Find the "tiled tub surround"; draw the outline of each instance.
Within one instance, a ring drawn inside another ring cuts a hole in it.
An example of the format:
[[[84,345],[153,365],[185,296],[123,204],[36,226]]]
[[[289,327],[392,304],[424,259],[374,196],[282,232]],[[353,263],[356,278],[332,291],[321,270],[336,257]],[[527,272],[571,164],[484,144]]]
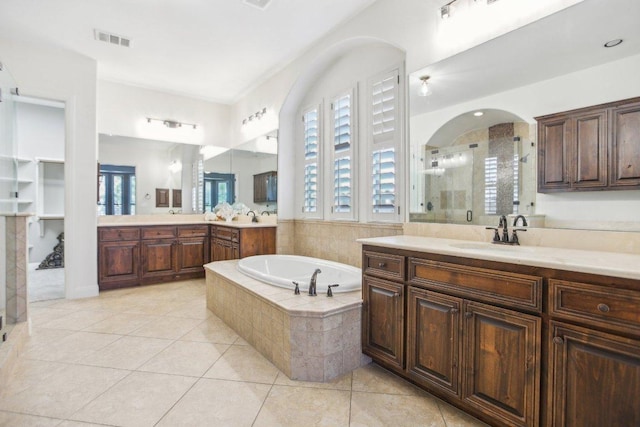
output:
[[[290,290],[274,287],[245,276],[237,270],[237,260],[211,263],[206,265],[207,307],[292,380],[325,382],[351,371],[369,362],[369,358],[361,354],[361,291],[356,291],[337,294],[331,299],[322,294],[312,298],[304,293],[296,295]]]

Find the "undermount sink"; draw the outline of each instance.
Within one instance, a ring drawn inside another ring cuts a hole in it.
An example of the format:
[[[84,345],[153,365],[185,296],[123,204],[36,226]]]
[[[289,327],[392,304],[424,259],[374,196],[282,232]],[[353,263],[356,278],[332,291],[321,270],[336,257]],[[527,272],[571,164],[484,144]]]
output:
[[[530,252],[532,248],[515,245],[508,245],[496,244],[480,242],[463,242],[459,243],[455,243],[448,246],[459,249],[472,250],[491,251],[506,252]]]

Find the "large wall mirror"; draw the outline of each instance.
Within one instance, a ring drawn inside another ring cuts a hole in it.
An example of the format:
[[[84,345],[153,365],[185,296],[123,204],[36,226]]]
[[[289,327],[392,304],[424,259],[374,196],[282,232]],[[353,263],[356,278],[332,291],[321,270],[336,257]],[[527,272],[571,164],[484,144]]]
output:
[[[640,96],[640,86],[630,70],[640,71],[640,26],[623,10],[638,10],[634,0],[614,0],[616,13],[608,2],[585,1],[468,50],[411,73],[408,78],[410,159],[409,221],[479,225],[496,225],[500,215],[531,215],[533,226],[619,230],[640,230],[640,221],[632,211],[639,209],[640,191],[610,191],[545,194],[537,193],[537,130],[535,117],[616,100]],[[605,42],[623,36],[625,42],[614,48],[604,48]],[[428,90],[422,91],[425,80]]]
[[[257,213],[277,213],[277,203],[274,199],[267,202],[254,202],[254,187],[253,176],[269,171],[275,173],[277,169],[277,130],[231,149],[213,148],[201,151],[201,146],[102,134],[99,135],[98,160],[100,164],[98,214],[133,214],[200,213],[222,202],[242,202]],[[157,194],[167,194],[167,201],[158,206]]]

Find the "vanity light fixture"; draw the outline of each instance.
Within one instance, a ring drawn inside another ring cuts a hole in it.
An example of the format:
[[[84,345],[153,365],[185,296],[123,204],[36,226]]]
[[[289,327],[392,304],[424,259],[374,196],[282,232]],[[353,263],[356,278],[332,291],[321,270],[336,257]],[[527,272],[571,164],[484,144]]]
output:
[[[173,160],[169,166],[169,168],[170,172],[174,173],[178,172],[182,170],[182,164],[181,162],[177,160]]]
[[[431,91],[428,84],[428,80],[430,79],[430,76],[426,75],[419,78],[423,82],[421,83],[419,95],[422,96],[427,96],[431,94]]]
[[[453,0],[448,3],[444,5],[440,8],[440,16],[442,19],[446,19],[450,17],[451,15],[452,9],[451,5],[458,0]]]
[[[196,124],[181,122],[173,120],[165,119],[159,119],[151,118],[147,117],[147,123],[157,122],[161,122],[166,127],[171,129],[180,128],[183,126],[188,126],[193,128],[194,130],[198,128]]]
[[[260,120],[267,113],[267,109],[268,108],[264,107],[262,109],[242,120],[242,126],[246,126],[248,123],[253,121],[254,120]]]

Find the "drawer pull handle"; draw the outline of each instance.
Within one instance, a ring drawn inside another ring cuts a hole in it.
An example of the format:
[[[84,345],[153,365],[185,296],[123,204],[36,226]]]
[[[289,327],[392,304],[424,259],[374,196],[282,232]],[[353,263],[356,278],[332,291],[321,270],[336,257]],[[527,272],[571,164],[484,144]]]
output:
[[[558,336],[557,336],[553,338],[553,342],[556,344],[564,344],[564,339],[562,337]]]
[[[599,304],[598,304],[597,308],[600,312],[605,313],[609,312],[610,311],[610,307],[607,304],[601,303]]]
[[[384,268],[386,267],[386,263],[384,262],[380,262],[378,265],[379,268]]]
[[[465,318],[469,319],[473,317],[473,313],[471,312],[466,312],[465,314]]]
[[[398,292],[394,292],[393,295],[394,298],[396,298],[400,296]]]
[[[449,311],[453,314],[458,313],[459,311],[459,309],[455,308],[453,308]]]

